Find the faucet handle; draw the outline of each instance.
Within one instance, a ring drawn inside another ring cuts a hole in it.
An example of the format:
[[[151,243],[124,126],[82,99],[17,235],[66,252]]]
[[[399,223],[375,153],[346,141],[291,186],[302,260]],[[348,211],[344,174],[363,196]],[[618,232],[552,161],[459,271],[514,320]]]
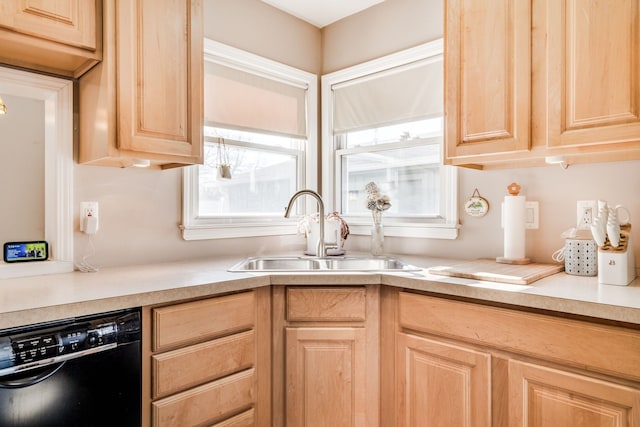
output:
[[[341,234],[340,229],[336,230],[335,239],[334,241],[324,243],[325,247],[325,251],[328,249],[340,249],[340,239]]]

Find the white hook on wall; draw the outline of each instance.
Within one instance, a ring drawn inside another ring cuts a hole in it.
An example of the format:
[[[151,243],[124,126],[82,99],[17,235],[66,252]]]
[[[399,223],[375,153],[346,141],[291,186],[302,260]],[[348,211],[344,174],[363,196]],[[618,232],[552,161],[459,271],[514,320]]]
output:
[[[545,158],[545,162],[548,164],[559,164],[563,169],[567,169],[569,165],[568,164],[565,159],[564,156],[548,156],[546,157]]]

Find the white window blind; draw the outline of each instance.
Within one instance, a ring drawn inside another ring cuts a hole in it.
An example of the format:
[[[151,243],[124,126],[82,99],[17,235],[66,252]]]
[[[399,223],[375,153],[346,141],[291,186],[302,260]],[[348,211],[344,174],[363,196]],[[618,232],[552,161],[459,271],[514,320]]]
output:
[[[443,61],[430,59],[375,73],[359,78],[333,85],[333,133],[337,134],[423,119],[443,114]]]
[[[220,64],[206,61],[205,66],[205,117],[205,125],[248,131],[258,131],[293,137],[306,138],[306,87],[284,82],[250,73]]]
[[[366,206],[365,184],[374,181],[391,199],[391,208],[384,214],[385,235],[399,237],[455,239],[458,233],[457,168],[442,165],[443,121],[443,40],[440,39],[325,75],[322,80],[323,169],[334,173],[323,173],[323,194],[349,222],[351,233],[365,235],[371,232],[371,215]]]
[[[318,84],[317,75],[204,38],[205,82],[204,164],[184,168],[183,181],[183,239],[190,240],[247,237],[294,234],[298,231],[295,222],[284,218],[282,210],[293,193],[299,188],[317,188],[317,128]],[[231,169],[231,179],[219,179],[217,167],[221,162],[228,163]],[[298,203],[298,207],[316,208],[310,198],[306,204]]]

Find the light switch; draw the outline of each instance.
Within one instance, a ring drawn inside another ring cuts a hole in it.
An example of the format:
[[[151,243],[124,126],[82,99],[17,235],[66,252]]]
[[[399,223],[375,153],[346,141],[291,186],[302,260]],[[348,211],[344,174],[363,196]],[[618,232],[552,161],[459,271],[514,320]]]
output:
[[[525,201],[525,229],[539,229],[539,202],[535,201]]]

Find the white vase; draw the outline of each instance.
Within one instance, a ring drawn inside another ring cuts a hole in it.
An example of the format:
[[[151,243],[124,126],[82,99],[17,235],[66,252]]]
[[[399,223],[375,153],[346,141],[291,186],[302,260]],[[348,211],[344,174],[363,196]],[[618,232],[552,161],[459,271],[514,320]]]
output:
[[[371,251],[372,255],[376,256],[378,255],[382,255],[384,251],[384,226],[380,223],[373,223],[371,231]]]

